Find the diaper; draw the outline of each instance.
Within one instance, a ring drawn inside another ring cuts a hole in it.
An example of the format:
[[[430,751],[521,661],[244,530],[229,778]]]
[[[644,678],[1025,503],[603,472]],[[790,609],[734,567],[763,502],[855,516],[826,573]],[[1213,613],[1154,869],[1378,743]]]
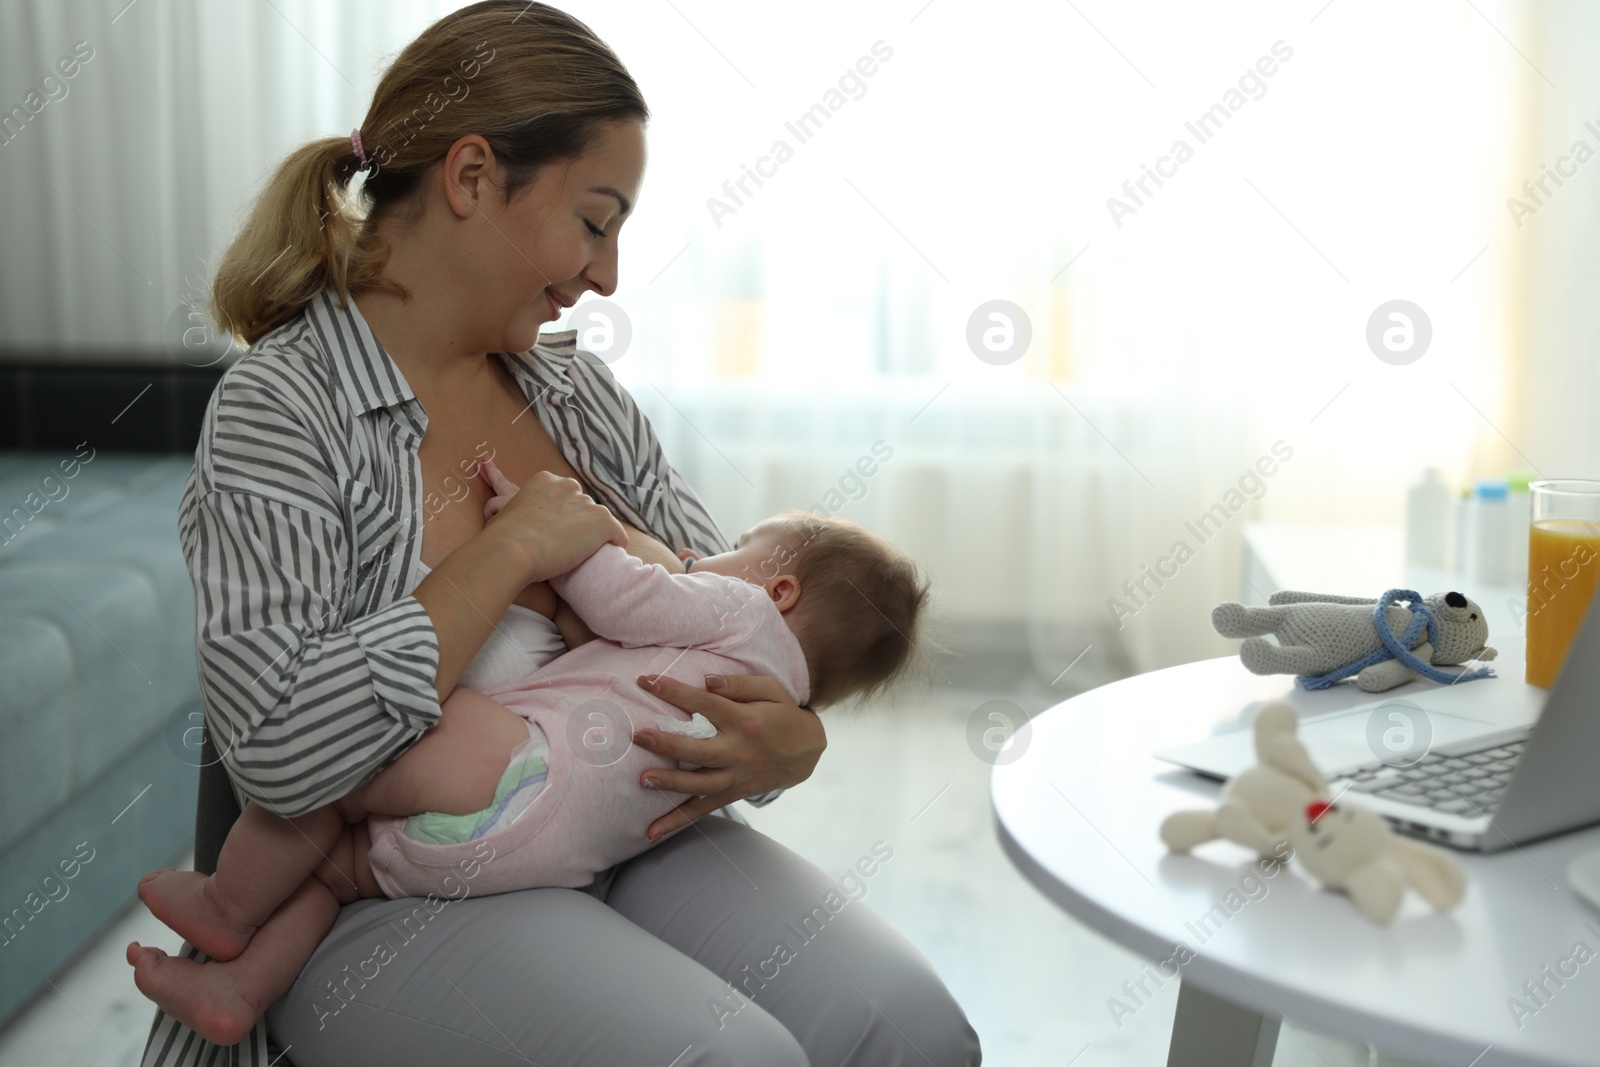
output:
[[[468,815],[455,815],[433,812],[414,815],[405,820],[404,835],[418,841],[436,845],[458,844],[478,839],[507,826],[532,804],[547,786],[549,746],[544,732],[534,723],[528,721],[529,739],[514,750],[489,806],[482,810]]]

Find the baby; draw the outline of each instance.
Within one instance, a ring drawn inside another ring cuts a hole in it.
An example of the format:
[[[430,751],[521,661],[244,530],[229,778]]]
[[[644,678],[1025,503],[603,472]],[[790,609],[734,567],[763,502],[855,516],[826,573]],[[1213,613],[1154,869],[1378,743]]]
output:
[[[657,725],[709,737],[715,730],[636,685],[641,676],[666,675],[698,686],[708,673],[774,676],[797,704],[820,707],[882,690],[909,665],[929,589],[914,564],[880,538],[848,521],[790,511],[763,521],[741,536],[734,551],[701,558],[685,550],[682,574],[640,561],[610,543],[550,585],[596,637],[519,679],[482,692],[458,686],[445,701],[438,724],[367,783],[330,805],[289,820],[250,802],[228,835],[213,876],[162,869],[143,878],[138,894],[156,916],[212,960],[200,963],[131,942],[127,952],[139,989],[165,1011],[219,1046],[237,1043],[297,977],[345,904],[366,897],[461,898],[545,886],[584,887],[596,873],[650,848],[644,829],[686,799],[685,794],[640,789],[641,771],[676,765],[631,743],[633,730]]]

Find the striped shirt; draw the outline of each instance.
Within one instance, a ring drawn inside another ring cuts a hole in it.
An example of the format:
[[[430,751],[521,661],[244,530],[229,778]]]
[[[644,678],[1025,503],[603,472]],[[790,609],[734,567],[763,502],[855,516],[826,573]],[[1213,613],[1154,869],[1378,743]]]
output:
[[[379,771],[437,721],[438,638],[430,616],[410,591],[419,583],[424,501],[417,451],[428,422],[422,406],[353,303],[341,309],[331,289],[260,341],[223,375],[208,405],[192,470],[179,504],[179,535],[196,593],[198,665],[207,726],[238,796],[288,816],[299,815],[344,796]],[[668,545],[711,555],[732,548],[696,495],[667,461],[649,423],[601,361],[578,350],[575,330],[546,334],[528,352],[500,354],[540,421],[599,504]],[[226,1053],[158,1011],[143,1062],[146,1067],[222,1063]],[[238,1049],[241,1065],[267,1067],[265,1026],[259,1023]],[[781,790],[746,799],[758,805],[770,802]]]

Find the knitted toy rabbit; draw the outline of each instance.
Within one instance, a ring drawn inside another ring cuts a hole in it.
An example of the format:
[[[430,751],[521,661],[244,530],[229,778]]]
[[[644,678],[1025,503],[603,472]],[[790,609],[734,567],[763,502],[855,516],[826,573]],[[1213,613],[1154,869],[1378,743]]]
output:
[[[1457,591],[1422,598],[1410,590],[1394,589],[1377,600],[1289,591],[1272,594],[1268,607],[1249,607],[1232,601],[1218,605],[1211,614],[1214,627],[1223,637],[1244,638],[1239,654],[1244,667],[1256,674],[1294,673],[1301,688],[1320,689],[1353,675],[1362,691],[1378,693],[1421,677],[1445,684],[1494,676],[1490,668],[1447,673],[1436,668],[1494,659],[1497,651],[1485,645],[1489,627],[1480,606]],[[1264,638],[1268,634],[1278,637],[1276,645]]]
[[[1256,851],[1262,859],[1285,854],[1291,827],[1312,801],[1328,794],[1325,780],[1296,736],[1297,718],[1290,705],[1277,700],[1261,709],[1253,725],[1257,764],[1227,782],[1217,809],[1182,811],[1170,815],[1161,826],[1160,835],[1170,849],[1181,853],[1210,840],[1226,839]]]
[[[1262,709],[1253,725],[1258,763],[1228,782],[1215,811],[1195,810],[1172,813],[1160,826],[1160,837],[1171,850],[1182,853],[1208,841],[1224,838],[1256,851],[1262,857],[1293,855],[1326,888],[1344,891],[1361,911],[1376,922],[1387,923],[1396,915],[1407,886],[1413,889],[1437,911],[1452,909],[1464,895],[1465,878],[1457,862],[1443,850],[1395,835],[1380,816],[1355,804],[1328,801],[1325,781],[1296,736],[1297,717],[1287,703],[1273,702]]]

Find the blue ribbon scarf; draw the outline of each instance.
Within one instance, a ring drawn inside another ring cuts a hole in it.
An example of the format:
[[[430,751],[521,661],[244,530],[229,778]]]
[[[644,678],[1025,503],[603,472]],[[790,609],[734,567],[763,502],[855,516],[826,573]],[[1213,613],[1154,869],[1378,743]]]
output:
[[[1375,604],[1373,619],[1382,647],[1356,661],[1317,677],[1296,677],[1296,685],[1307,690],[1324,690],[1373,664],[1395,658],[1417,674],[1441,685],[1495,677],[1493,669],[1484,666],[1469,672],[1451,674],[1421,660],[1410,651],[1426,628],[1429,643],[1437,645],[1437,619],[1416,591],[1396,588],[1385,592]],[[1412,618],[1403,635],[1397,638],[1390,627],[1386,609],[1398,601],[1412,613]]]

